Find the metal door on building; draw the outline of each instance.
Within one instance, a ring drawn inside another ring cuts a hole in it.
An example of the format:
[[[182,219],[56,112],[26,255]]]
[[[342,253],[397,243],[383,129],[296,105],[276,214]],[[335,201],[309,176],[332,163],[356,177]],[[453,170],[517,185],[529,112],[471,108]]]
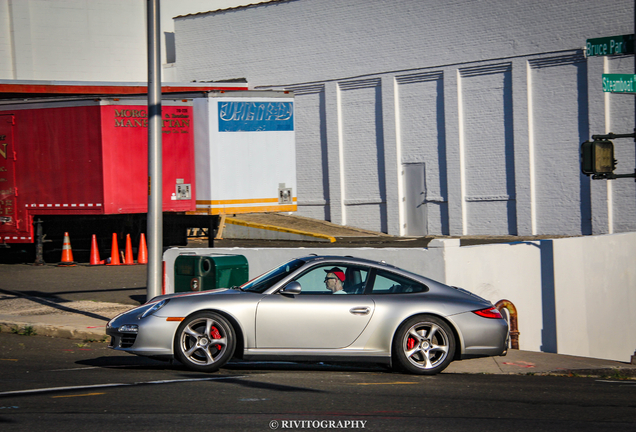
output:
[[[410,236],[423,236],[428,234],[428,221],[426,203],[426,176],[425,163],[403,163],[404,175],[405,197],[405,222],[406,224],[405,235]]]

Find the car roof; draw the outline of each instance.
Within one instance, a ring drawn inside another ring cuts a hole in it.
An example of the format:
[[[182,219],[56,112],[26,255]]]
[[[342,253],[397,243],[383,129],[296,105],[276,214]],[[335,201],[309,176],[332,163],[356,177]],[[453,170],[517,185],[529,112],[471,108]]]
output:
[[[384,268],[391,271],[399,273],[407,277],[413,278],[420,281],[430,287],[435,286],[441,286],[445,285],[426,276],[382,261],[377,261],[363,258],[359,258],[348,255],[344,256],[332,255],[311,255],[307,256],[296,258],[303,261],[307,264],[323,261],[327,262],[336,261],[341,264],[349,264],[370,266],[376,268]]]
[[[379,267],[385,267],[404,271],[405,270],[395,266],[387,263],[383,261],[379,261],[371,260],[363,258],[359,258],[348,255],[344,256],[332,255],[310,255],[308,256],[297,258],[304,261],[308,263],[319,261],[337,261],[345,263],[365,265],[369,265]]]

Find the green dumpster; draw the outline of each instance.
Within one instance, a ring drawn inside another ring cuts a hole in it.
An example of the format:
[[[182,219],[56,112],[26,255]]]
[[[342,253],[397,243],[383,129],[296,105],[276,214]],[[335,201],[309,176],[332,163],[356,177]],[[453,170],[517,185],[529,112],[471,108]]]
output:
[[[184,292],[201,291],[235,286],[239,286],[248,281],[248,263],[246,258],[241,255],[179,255],[175,261],[174,276],[175,292]]]

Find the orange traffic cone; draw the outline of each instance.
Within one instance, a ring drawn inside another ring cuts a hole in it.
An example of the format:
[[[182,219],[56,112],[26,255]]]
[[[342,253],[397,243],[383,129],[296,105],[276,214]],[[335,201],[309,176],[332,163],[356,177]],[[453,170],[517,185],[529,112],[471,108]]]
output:
[[[97,242],[96,235],[93,234],[91,243],[90,260],[89,265],[98,265],[103,264],[100,259],[100,257]]]
[[[76,264],[73,259],[72,248],[71,249],[70,238],[68,232],[65,232],[64,234],[62,252],[62,256],[61,261],[57,266],[75,266]]]
[[[148,254],[146,242],[145,235],[144,233],[141,233],[140,244],[139,243],[138,256],[137,263],[140,264],[147,264],[148,262]]]
[[[111,256],[111,262],[106,265],[121,265],[119,254],[118,242],[117,241],[117,234],[113,233],[112,239]]]
[[[126,239],[125,255],[124,262],[123,264],[128,265],[134,265],[133,254],[131,240],[130,234],[127,234]]]

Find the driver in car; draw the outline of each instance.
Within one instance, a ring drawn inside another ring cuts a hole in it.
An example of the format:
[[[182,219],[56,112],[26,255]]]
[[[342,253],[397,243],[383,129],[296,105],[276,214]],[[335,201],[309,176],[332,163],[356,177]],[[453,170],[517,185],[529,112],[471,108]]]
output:
[[[343,283],[345,279],[345,274],[339,267],[335,267],[325,271],[327,274],[324,281],[328,290],[332,291],[333,294],[347,294],[343,289]]]

